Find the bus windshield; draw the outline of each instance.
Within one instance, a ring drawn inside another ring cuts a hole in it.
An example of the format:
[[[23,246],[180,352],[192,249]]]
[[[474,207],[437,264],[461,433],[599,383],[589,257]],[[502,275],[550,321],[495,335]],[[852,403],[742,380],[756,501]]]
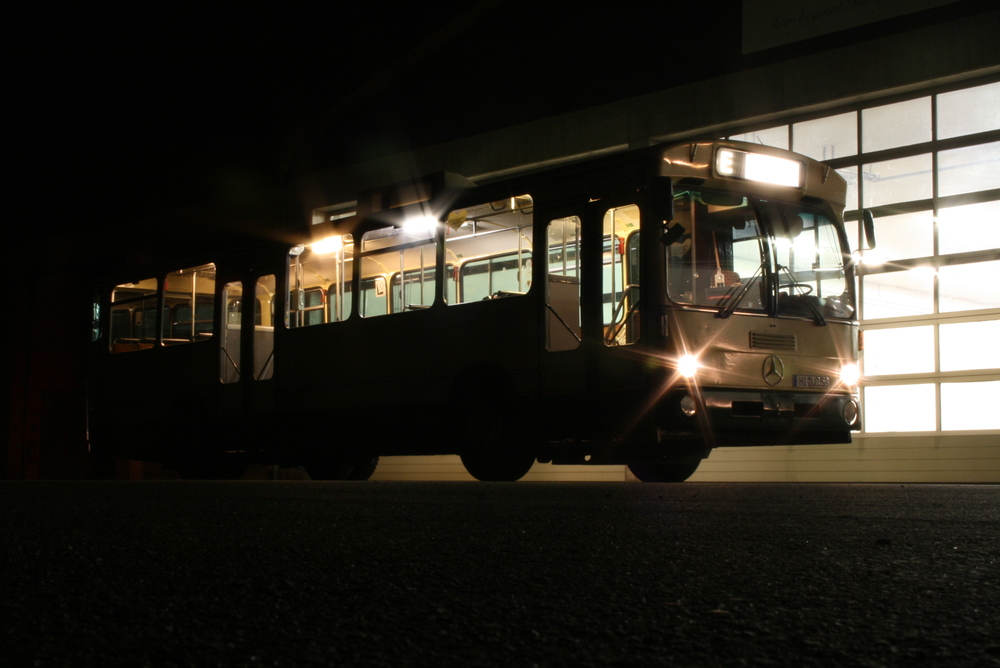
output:
[[[742,194],[687,190],[675,193],[675,216],[668,229],[667,263],[669,296],[675,303],[719,308],[721,314],[727,315],[737,309],[813,318],[822,324],[826,317],[849,318],[854,314],[853,299],[844,265],[844,253],[836,225],[823,212],[799,205],[765,200]]]

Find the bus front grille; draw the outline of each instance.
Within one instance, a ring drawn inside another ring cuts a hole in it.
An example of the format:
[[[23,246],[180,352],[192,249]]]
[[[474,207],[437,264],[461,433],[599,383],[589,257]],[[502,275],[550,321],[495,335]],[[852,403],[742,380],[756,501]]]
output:
[[[797,341],[795,335],[786,335],[756,332],[750,331],[750,348],[759,348],[793,351],[797,349]]]

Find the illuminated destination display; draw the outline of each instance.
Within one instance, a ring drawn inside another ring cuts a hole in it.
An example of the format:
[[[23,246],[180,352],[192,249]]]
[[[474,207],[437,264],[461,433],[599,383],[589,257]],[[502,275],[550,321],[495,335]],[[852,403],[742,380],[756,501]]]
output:
[[[717,151],[716,170],[720,175],[790,187],[800,187],[802,183],[802,164],[798,161],[767,155],[724,148]]]

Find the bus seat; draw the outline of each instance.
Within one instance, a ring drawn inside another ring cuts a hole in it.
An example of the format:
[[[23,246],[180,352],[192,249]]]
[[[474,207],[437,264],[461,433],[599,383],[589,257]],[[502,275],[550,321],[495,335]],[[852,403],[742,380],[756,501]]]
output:
[[[736,272],[731,270],[722,270],[721,272],[724,276],[724,285],[728,287],[731,286],[741,285],[741,279],[740,274]]]

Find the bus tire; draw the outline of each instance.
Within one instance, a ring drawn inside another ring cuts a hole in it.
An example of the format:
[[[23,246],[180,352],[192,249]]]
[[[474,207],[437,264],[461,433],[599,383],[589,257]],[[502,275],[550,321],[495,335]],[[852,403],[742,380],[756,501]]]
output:
[[[379,460],[378,456],[366,458],[361,458],[354,464],[353,469],[347,478],[348,480],[365,481],[369,480],[378,466]]]
[[[674,483],[686,481],[698,468],[700,461],[683,463],[654,463],[650,464],[642,463],[628,463],[628,468],[636,478],[643,482],[657,482]]]
[[[503,450],[487,447],[465,449],[460,454],[460,458],[468,473],[478,480],[483,481],[517,481],[529,472],[535,461],[535,456],[531,451],[513,449]]]

